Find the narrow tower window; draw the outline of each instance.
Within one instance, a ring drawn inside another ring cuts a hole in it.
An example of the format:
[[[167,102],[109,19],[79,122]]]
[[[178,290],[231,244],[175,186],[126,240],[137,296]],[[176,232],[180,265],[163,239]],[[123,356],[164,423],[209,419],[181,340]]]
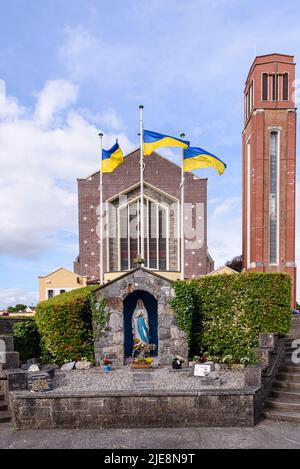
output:
[[[270,232],[269,241],[269,260],[270,264],[278,264],[278,182],[279,174],[278,168],[279,164],[278,151],[278,132],[272,131],[270,134],[270,181],[269,204],[269,228]]]
[[[278,76],[279,75],[276,74],[272,75],[272,99],[273,101],[277,101],[278,99]]]
[[[268,77],[267,73],[263,73],[262,78],[262,99],[263,101],[267,101],[268,99]]]
[[[288,100],[288,73],[284,73],[283,76],[283,100]]]

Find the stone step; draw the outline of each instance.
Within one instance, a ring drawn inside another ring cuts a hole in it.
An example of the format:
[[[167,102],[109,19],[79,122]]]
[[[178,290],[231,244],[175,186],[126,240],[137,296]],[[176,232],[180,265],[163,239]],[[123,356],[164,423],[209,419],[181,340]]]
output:
[[[272,389],[270,396],[272,400],[274,399],[278,399],[284,401],[296,401],[300,403],[300,389],[299,391],[293,390],[278,390]]]
[[[281,381],[275,380],[273,383],[273,389],[283,389],[292,391],[296,391],[296,392],[300,391],[300,383],[290,382],[285,381]]]
[[[291,382],[295,382],[300,383],[300,373],[294,373],[284,372],[280,372],[282,373],[277,374],[276,378],[277,380],[281,380]]]
[[[270,399],[266,401],[266,408],[271,409],[273,409],[281,411],[296,412],[300,413],[300,402],[298,403],[294,401],[290,401],[284,400],[286,401],[276,400],[272,400]]]
[[[7,411],[8,409],[8,407],[5,401],[1,401],[0,404],[0,413],[3,411]]]
[[[5,412],[0,412],[0,423],[9,422],[11,419],[10,413],[7,411],[3,411]]]
[[[263,417],[274,420],[281,421],[300,423],[300,413],[291,412],[287,412],[277,411],[269,409],[265,409],[263,413]]]
[[[279,368],[279,371],[282,372],[293,372],[300,373],[300,365],[295,365],[292,363],[290,364],[281,365]]]

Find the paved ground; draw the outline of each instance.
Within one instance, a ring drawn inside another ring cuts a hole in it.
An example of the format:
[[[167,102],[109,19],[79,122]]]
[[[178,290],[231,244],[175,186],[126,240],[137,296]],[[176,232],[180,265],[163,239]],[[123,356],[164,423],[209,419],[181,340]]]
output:
[[[89,430],[41,430],[13,431],[11,424],[0,424],[0,448],[76,448],[133,449],[137,448],[152,449],[239,448],[300,448],[300,425],[296,424],[270,421],[264,421],[255,427],[247,428],[208,428],[148,429],[121,429]]]

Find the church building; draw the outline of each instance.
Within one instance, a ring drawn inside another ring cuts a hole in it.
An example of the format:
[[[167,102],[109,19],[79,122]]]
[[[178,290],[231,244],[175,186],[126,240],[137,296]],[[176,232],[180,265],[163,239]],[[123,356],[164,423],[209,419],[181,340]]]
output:
[[[137,267],[137,258],[141,251],[141,243],[144,243],[144,260],[143,267],[170,280],[181,278],[182,261],[181,250],[181,222],[180,217],[181,167],[155,153],[145,157],[144,182],[144,240],[141,239],[140,226],[141,201],[140,192],[140,150],[136,149],[126,156],[123,163],[113,172],[103,174],[103,202],[105,206],[103,246],[104,282],[111,281],[123,274]],[[214,263],[208,252],[207,239],[207,179],[198,177],[191,173],[185,173],[184,232],[184,277],[191,279],[204,275],[214,270]],[[88,277],[90,284],[99,281],[100,256],[99,237],[99,182],[100,172],[98,171],[87,177],[78,179],[79,219],[79,255],[74,264],[74,270],[78,275]]]

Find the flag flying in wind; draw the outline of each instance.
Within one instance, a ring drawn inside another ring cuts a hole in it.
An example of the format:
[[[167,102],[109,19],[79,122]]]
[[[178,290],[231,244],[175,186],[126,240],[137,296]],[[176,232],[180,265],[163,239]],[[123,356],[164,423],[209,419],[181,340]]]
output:
[[[218,171],[221,176],[226,168],[227,167],[225,163],[214,155],[201,148],[194,147],[190,147],[184,150],[183,168],[185,172],[201,168],[214,167]]]
[[[123,163],[124,159],[122,150],[119,146],[118,142],[117,142],[108,150],[102,150],[102,173],[110,173],[114,171],[119,165]]]
[[[143,131],[144,151],[144,155],[149,155],[156,149],[160,147],[176,147],[189,148],[189,142],[170,136],[158,133],[151,131],[145,130]]]

